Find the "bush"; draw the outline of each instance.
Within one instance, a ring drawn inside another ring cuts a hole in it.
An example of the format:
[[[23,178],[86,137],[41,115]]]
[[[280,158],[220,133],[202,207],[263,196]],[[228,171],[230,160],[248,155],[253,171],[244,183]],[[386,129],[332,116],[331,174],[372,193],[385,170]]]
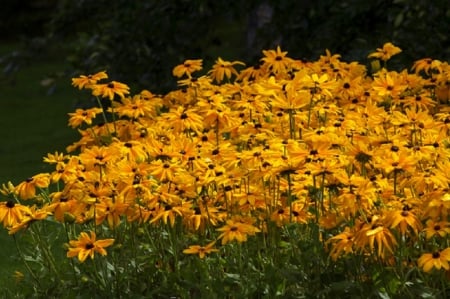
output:
[[[395,72],[388,68],[391,57],[401,53],[400,48],[388,43],[370,55],[381,67],[369,74],[365,66],[355,61],[347,63],[328,51],[316,61],[306,62],[291,58],[280,48],[265,51],[258,67],[246,67],[242,62],[219,59],[203,77],[194,74],[203,70],[202,60],[188,60],[172,69],[180,87],[161,96],[145,90],[131,95],[129,85],[109,79],[106,72],[73,78],[72,83],[98,102],[98,107],[79,109],[70,114],[69,125],[79,130],[81,137],[64,152],[48,154],[43,160],[54,167],[53,171],[35,175],[17,185],[4,184],[1,191],[5,200],[0,203],[0,221],[13,237],[20,257],[28,272],[15,272],[20,290],[16,293],[5,290],[6,297],[28,298],[32,297],[197,298],[329,298],[333,296],[341,298],[446,298],[450,290],[449,277],[450,269],[448,169],[449,165],[449,63],[425,58],[416,62],[410,71]],[[101,100],[110,102],[107,108]]]

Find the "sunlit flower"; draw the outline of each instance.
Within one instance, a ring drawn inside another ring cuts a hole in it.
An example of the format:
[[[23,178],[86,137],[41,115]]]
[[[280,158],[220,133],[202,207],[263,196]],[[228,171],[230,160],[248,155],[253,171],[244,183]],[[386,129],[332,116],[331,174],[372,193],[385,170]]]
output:
[[[435,236],[445,237],[446,235],[450,234],[450,223],[446,221],[434,221],[430,219],[426,223],[426,228],[423,230],[425,233],[426,238],[429,239]]]
[[[285,72],[293,61],[294,60],[288,57],[287,56],[288,51],[281,51],[280,46],[279,47],[278,45],[276,50],[263,50],[264,57],[261,59],[264,63],[264,65],[268,67],[269,71],[271,71],[275,73],[275,74]]]
[[[354,234],[350,229],[349,227],[346,227],[344,231],[341,233],[337,235],[330,238],[330,239],[326,242],[331,244],[331,249],[330,253],[329,253],[333,260],[337,260],[340,257],[344,255],[352,253],[354,249]]]
[[[223,245],[234,240],[240,242],[246,242],[249,235],[253,235],[257,232],[259,232],[259,229],[247,223],[244,223],[240,221],[230,219],[226,221],[226,225],[222,227],[217,229],[217,231],[222,232],[217,239],[221,239],[222,246]]]
[[[31,212],[29,208],[29,207],[16,203],[13,201],[3,201],[1,202],[0,203],[0,221],[3,225],[5,227],[11,227],[18,224],[22,221],[26,214],[30,214]]]
[[[218,252],[219,250],[212,247],[215,245],[215,241],[205,245],[207,246],[193,245],[189,246],[189,248],[183,250],[183,253],[188,254],[198,254],[201,259],[203,259],[206,255],[211,253],[214,252]]]
[[[55,151],[54,154],[48,153],[46,157],[43,158],[44,163],[55,164],[62,162],[64,162],[70,156],[63,154],[65,153],[60,153],[57,151]]]
[[[118,152],[117,148],[109,147],[102,147],[94,146],[84,150],[79,156],[81,164],[85,165],[86,169],[90,170],[96,167],[103,167],[107,165],[107,163],[111,161],[117,157]]]
[[[102,71],[92,75],[82,75],[78,78],[73,78],[72,81],[72,85],[80,89],[87,88],[93,88],[91,87],[99,81],[99,80],[108,78],[108,77],[105,71]]]
[[[114,243],[115,239],[107,239],[97,240],[95,232],[90,231],[90,236],[85,232],[81,232],[77,240],[71,240],[69,243],[70,247],[67,253],[67,257],[78,257],[79,262],[84,262],[87,257],[94,258],[95,251],[103,256],[108,255],[104,248],[110,246]]]
[[[51,214],[47,209],[46,205],[41,209],[40,209],[35,206],[31,206],[33,207],[28,208],[23,212],[23,216],[20,221],[20,222],[8,227],[8,233],[10,234],[14,234],[21,230],[29,227],[33,222],[45,219]]]
[[[430,58],[424,58],[414,62],[413,66],[411,69],[416,72],[414,73],[420,73],[422,70],[425,74],[429,75],[430,74],[430,70],[439,70],[440,72],[440,67],[442,63],[442,62],[438,60],[434,60]]]
[[[155,116],[156,112],[156,106],[160,104],[155,99],[149,100],[144,100],[142,95],[138,95],[131,98],[126,98],[128,97],[122,99],[122,104],[118,106],[114,107],[114,112],[123,117],[123,116],[128,117],[134,119],[138,119],[141,117],[147,116],[148,117]],[[108,112],[113,112],[112,108]]]
[[[391,228],[398,229],[403,236],[407,233],[408,229],[412,229],[415,234],[418,234],[419,230],[420,230],[422,225],[417,217],[413,212],[406,208],[400,210],[394,211],[388,214],[387,218],[387,224]]]
[[[371,222],[365,223],[361,223],[361,227],[355,232],[355,246],[360,250],[367,250],[365,247],[367,246],[371,252],[376,252],[378,256],[385,257],[389,254],[393,254],[397,242],[394,236],[390,230],[384,225],[382,220],[377,216],[373,216],[368,220]]]
[[[441,251],[436,251],[432,253],[428,253],[422,254],[422,255],[418,260],[417,262],[419,267],[423,269],[424,272],[429,272],[434,268],[438,270],[442,268],[446,270],[449,270],[450,266],[449,267],[450,255],[450,248],[447,248]]]
[[[114,200],[111,198],[102,198],[99,203],[95,204],[96,213],[95,214],[95,220],[97,225],[99,225],[105,221],[107,222],[109,227],[113,229],[120,225],[121,221],[121,217],[125,215],[128,205],[121,200],[117,198]]]
[[[40,189],[48,187],[50,183],[50,175],[47,173],[41,173],[31,177],[20,183],[16,187],[16,191],[19,197],[24,200],[34,198],[36,195],[36,188],[40,188]]]
[[[396,97],[400,95],[407,87],[402,77],[401,77],[395,72],[387,72],[386,70],[382,70],[375,75],[374,81],[372,85],[373,90],[380,96],[387,96]]]
[[[202,61],[201,59],[191,60],[187,59],[189,60],[184,61],[184,63],[177,66],[173,68],[172,74],[177,77],[180,78],[186,75],[190,77],[193,72],[198,71],[202,69]]]
[[[382,48],[377,48],[376,52],[374,52],[368,55],[368,58],[377,58],[383,61],[387,61],[388,60],[393,56],[398,54],[402,52],[402,50],[398,47],[395,46],[391,43],[389,42],[384,44]]]
[[[70,118],[69,119],[69,125],[73,128],[79,127],[80,125],[84,123],[90,125],[91,125],[93,120],[97,115],[98,114],[102,112],[102,108],[93,107],[95,108],[83,109],[78,109],[73,113],[69,113]]]
[[[234,67],[234,65],[245,65],[244,63],[239,61],[235,61],[231,62],[222,60],[223,59],[219,57],[215,62],[215,63],[212,68],[208,73],[215,81],[219,83],[223,81],[224,78],[230,79],[233,75],[237,76],[238,74],[237,70]]]
[[[166,119],[167,123],[171,125],[176,133],[182,133],[188,130],[191,130],[195,132],[203,132],[203,120],[202,116],[197,113],[192,109],[186,109],[180,106],[175,109],[173,109],[169,112],[164,115],[165,120]]]
[[[0,193],[7,197],[14,197],[14,196],[16,193],[16,189],[12,182],[10,181],[9,180],[7,184],[3,183],[0,189]]]
[[[117,94],[120,98],[124,98],[126,94],[130,94],[128,85],[115,81],[111,81],[110,83],[104,84],[97,84],[92,86],[93,91],[92,92],[93,96],[98,96],[108,98],[112,101],[113,100],[115,95]]]

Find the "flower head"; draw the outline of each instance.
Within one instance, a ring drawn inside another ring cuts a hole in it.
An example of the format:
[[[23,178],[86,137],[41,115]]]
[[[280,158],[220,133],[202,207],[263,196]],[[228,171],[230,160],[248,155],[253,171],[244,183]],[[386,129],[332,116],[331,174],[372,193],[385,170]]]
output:
[[[25,215],[30,213],[30,211],[28,207],[20,204],[18,204],[13,201],[2,201],[4,202],[0,202],[0,221],[4,226],[5,227],[11,227],[20,223],[24,217]]]
[[[20,198],[25,200],[34,198],[36,195],[36,187],[41,188],[45,188],[49,186],[50,182],[50,175],[47,173],[41,173],[31,177],[20,183],[16,187],[16,191]]]
[[[278,45],[276,50],[263,50],[263,53],[265,57],[261,59],[264,63],[265,64],[263,65],[268,67],[270,71],[274,72],[275,74],[285,72],[289,66],[293,61],[294,60],[286,56],[288,52],[286,51],[281,51],[280,47]]]
[[[77,240],[71,240],[69,243],[70,247],[67,253],[67,257],[73,257],[77,256],[80,262],[84,262],[88,256],[93,260],[95,252],[96,252],[104,256],[108,254],[104,248],[108,247],[114,243],[115,239],[109,239],[97,240],[95,232],[91,231],[89,236],[86,232],[82,232]]]
[[[219,237],[219,239],[222,239],[222,245],[223,245],[231,241],[236,240],[239,242],[243,242],[247,240],[248,235],[253,235],[261,230],[255,227],[248,223],[242,222],[238,220],[234,220],[230,219],[231,220],[227,220],[226,225],[216,230],[222,232]]]
[[[395,46],[391,43],[389,42],[384,44],[382,48],[376,48],[378,49],[374,52],[368,55],[368,58],[377,58],[382,60],[385,61],[389,60],[391,57],[402,52],[402,50],[398,47]]]
[[[203,259],[206,255],[207,254],[214,252],[218,252],[220,250],[213,248],[213,247],[215,243],[215,241],[214,241],[205,246],[196,245],[192,245],[188,248],[184,250],[183,249],[183,253],[188,254],[198,254],[201,259]]]
[[[121,99],[122,98],[126,97],[124,96],[130,93],[128,85],[115,81],[111,81],[110,83],[104,84],[97,84],[92,86],[93,91],[91,92],[95,96],[99,96],[103,97],[108,98],[112,101],[114,98],[115,94],[119,95]]]
[[[418,266],[423,269],[424,272],[429,272],[434,268],[438,270],[442,269],[443,267],[446,271],[450,269],[449,263],[450,259],[450,247],[440,251],[436,251],[432,253],[426,253],[421,256],[418,260]]]
[[[191,60],[187,59],[183,64],[178,65],[173,69],[172,74],[177,77],[180,78],[186,74],[189,78],[193,72],[198,71],[202,69],[202,59]]]
[[[91,125],[93,120],[96,116],[98,114],[102,112],[102,109],[97,107],[93,107],[95,108],[83,109],[78,109],[73,113],[69,113],[70,118],[69,119],[69,125],[73,128],[79,127],[81,124],[85,123],[89,125]]]
[[[246,65],[242,62],[238,61],[229,62],[231,61],[227,61],[221,60],[223,59],[219,57],[214,64],[212,69],[208,72],[215,81],[221,83],[223,80],[225,76],[227,79],[230,79],[232,75],[238,76],[238,72],[237,71],[234,67],[234,65]]]
[[[80,89],[87,88],[93,88],[91,87],[99,81],[99,80],[108,78],[108,77],[105,71],[102,71],[92,75],[81,75],[80,77],[72,79],[72,85]]]

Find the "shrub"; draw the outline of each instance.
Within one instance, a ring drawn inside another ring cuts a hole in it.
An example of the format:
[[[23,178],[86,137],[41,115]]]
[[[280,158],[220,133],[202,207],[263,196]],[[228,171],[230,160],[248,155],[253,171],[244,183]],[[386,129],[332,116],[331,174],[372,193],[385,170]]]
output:
[[[106,71],[73,79],[72,84],[97,99],[98,107],[77,110],[70,114],[69,125],[79,130],[81,137],[63,153],[48,154],[44,161],[54,166],[54,172],[36,174],[18,185],[4,184],[2,190],[5,199],[0,206],[0,220],[15,240],[19,255],[29,272],[15,275],[26,286],[18,296],[147,298],[152,297],[208,298],[275,297],[291,298],[428,297],[445,298],[449,291],[449,248],[448,139],[449,64],[445,62],[426,58],[416,62],[411,70],[393,71],[388,68],[389,59],[402,51],[395,45],[388,43],[368,56],[374,59],[372,76],[359,62],[343,62],[339,56],[328,51],[313,63],[290,58],[280,47],[264,52],[259,66],[246,67],[242,62],[219,59],[205,75],[194,75],[203,69],[203,60],[188,60],[172,69],[180,87],[161,96],[145,90],[132,95],[128,85],[109,79]]]

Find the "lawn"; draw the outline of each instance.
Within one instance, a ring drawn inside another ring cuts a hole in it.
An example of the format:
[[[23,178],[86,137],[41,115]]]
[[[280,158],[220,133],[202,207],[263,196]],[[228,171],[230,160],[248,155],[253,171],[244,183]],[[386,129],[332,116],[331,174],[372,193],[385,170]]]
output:
[[[2,139],[2,145],[0,149],[0,184],[10,181],[15,185],[35,174],[48,170],[42,160],[48,152],[61,151],[69,144],[75,140],[77,133],[67,126],[67,113],[72,111],[76,102],[77,91],[70,85],[70,78],[60,75],[55,81],[55,89],[50,93],[49,87],[41,85],[41,81],[64,70],[64,58],[60,55],[50,55],[43,59],[29,63],[21,68],[19,72],[15,74],[14,83],[0,81],[0,128]],[[11,274],[15,270],[14,259],[10,257],[16,253],[12,239],[7,233],[5,229],[1,228],[0,239],[2,246],[0,253],[0,285],[7,285],[11,280]],[[12,49],[17,46],[9,44],[0,46],[0,55]]]

